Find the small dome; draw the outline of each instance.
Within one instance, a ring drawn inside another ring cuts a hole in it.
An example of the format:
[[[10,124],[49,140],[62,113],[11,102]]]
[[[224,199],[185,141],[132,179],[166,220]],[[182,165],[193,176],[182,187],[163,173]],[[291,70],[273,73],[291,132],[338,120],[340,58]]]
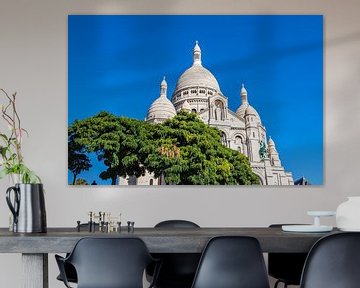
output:
[[[254,115],[256,117],[261,121],[260,117],[258,113],[248,102],[244,103],[238,108],[236,112],[237,116],[241,118],[245,118],[245,115],[250,114]]]
[[[256,110],[250,105],[249,104],[245,111],[245,115],[253,115],[258,116],[258,114]]]
[[[276,152],[276,149],[275,144],[271,137],[270,137],[268,141],[268,144],[269,150],[271,153]]]
[[[164,78],[160,85],[160,96],[153,102],[148,111],[146,119],[147,121],[156,122],[162,122],[176,115],[176,111],[174,106],[170,100],[168,99],[166,95],[167,91],[167,83],[164,76]]]
[[[260,124],[261,122],[261,121],[260,117],[258,113],[252,106],[248,104],[248,106],[245,111],[245,115],[243,116],[250,115],[254,115],[257,119]],[[240,109],[239,107],[238,111]]]
[[[243,118],[245,117],[245,112],[247,108],[250,105],[247,103],[243,103],[243,105],[242,103],[238,109],[237,109],[236,113],[238,117]]]
[[[173,117],[177,114],[174,107],[170,100],[167,97],[161,96],[155,100],[150,107],[148,111],[146,120],[149,121],[155,119],[164,121],[165,120]]]
[[[271,137],[270,137],[268,141],[268,146],[275,146],[275,144]]]

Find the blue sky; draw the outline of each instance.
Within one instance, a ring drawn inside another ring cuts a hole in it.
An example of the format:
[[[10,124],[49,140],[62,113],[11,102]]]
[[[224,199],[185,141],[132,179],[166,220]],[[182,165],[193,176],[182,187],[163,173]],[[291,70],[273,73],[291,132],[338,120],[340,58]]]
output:
[[[192,63],[192,50],[197,39],[202,50],[202,65],[210,70],[217,79],[223,94],[228,97],[229,107],[234,112],[241,103],[240,92],[241,84],[245,83],[249,102],[258,112],[269,136],[274,140],[282,162],[286,170],[292,172],[295,180],[304,175],[312,184],[323,185],[323,17],[319,15],[272,15],[194,16],[86,15],[69,15],[68,22],[68,122],[70,124],[76,119],[83,119],[104,110],[118,115],[140,119],[144,119],[150,105],[159,95],[159,85],[165,74],[168,85],[168,97],[170,98],[179,77]],[[91,182],[95,179],[98,184],[111,184],[98,178],[102,166],[94,161],[94,169],[79,176]],[[69,181],[73,178],[69,175]]]

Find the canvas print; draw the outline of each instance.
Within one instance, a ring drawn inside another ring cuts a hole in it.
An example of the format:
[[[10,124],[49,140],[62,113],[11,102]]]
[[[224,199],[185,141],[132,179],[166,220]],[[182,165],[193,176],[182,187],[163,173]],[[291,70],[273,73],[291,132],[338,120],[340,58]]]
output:
[[[68,20],[68,185],[272,185],[270,186],[323,185],[323,17],[318,15],[78,15],[69,15]]]

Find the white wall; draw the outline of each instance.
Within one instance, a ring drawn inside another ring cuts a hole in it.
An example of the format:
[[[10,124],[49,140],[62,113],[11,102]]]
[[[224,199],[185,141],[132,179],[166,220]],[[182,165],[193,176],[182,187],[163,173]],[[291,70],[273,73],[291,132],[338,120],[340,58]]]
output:
[[[0,86],[10,92],[17,91],[19,109],[24,126],[31,134],[24,144],[24,152],[27,162],[42,178],[46,188],[48,226],[73,226],[78,219],[85,220],[88,210],[103,210],[123,213],[125,220],[134,220],[137,226],[151,226],[165,218],[185,218],[196,221],[202,226],[265,226],[277,222],[308,222],[312,220],[306,215],[306,210],[333,210],[349,195],[360,195],[357,185],[360,160],[360,128],[360,97],[359,93],[360,63],[360,18],[358,14],[360,2],[356,0],[315,0],[311,1],[289,0],[196,0],[143,0],[139,1],[111,0],[98,1],[90,0],[27,0],[0,0]],[[226,14],[325,14],[325,49],[324,80],[325,96],[324,106],[325,116],[325,185],[320,187],[283,187],[279,188],[263,187],[183,187],[143,187],[124,187],[118,188],[104,187],[74,188],[67,186],[67,14]],[[20,287],[20,255],[0,254],[0,277],[3,287]],[[3,199],[0,203],[0,226],[8,225],[8,209],[5,203],[5,190],[8,185],[7,180],[1,180],[0,189],[3,193]],[[63,287],[54,280],[56,273],[55,262],[51,254],[50,259],[50,287]],[[335,224],[333,219],[327,223]]]

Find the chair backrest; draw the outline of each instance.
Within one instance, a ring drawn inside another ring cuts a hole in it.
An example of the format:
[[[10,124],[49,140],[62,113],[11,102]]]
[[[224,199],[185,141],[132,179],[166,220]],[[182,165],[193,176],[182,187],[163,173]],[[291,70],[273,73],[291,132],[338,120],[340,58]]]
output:
[[[186,220],[166,220],[156,224],[154,227],[157,228],[200,228],[200,226],[193,222]]]
[[[244,236],[219,236],[211,239],[204,250],[195,277],[192,288],[268,288],[269,284],[265,264],[260,245],[256,238]]]
[[[70,263],[75,267],[78,278],[78,288],[86,287],[117,288],[130,288],[143,287],[143,274],[145,269],[153,260],[149,253],[145,244],[140,238],[82,238],[77,243],[67,260]]]
[[[356,288],[360,287],[360,232],[348,232],[329,235],[322,238],[316,242],[310,251],[306,261],[301,281],[301,288]]]
[[[201,255],[200,253],[162,253],[160,254],[155,254],[157,259],[158,258],[162,260],[162,267],[158,276],[156,287],[163,287],[190,287],[193,281],[196,271]],[[186,220],[168,220],[157,223],[154,228],[169,228],[173,229],[180,228],[200,228],[200,226],[193,222]],[[150,275],[153,272],[148,271]]]

